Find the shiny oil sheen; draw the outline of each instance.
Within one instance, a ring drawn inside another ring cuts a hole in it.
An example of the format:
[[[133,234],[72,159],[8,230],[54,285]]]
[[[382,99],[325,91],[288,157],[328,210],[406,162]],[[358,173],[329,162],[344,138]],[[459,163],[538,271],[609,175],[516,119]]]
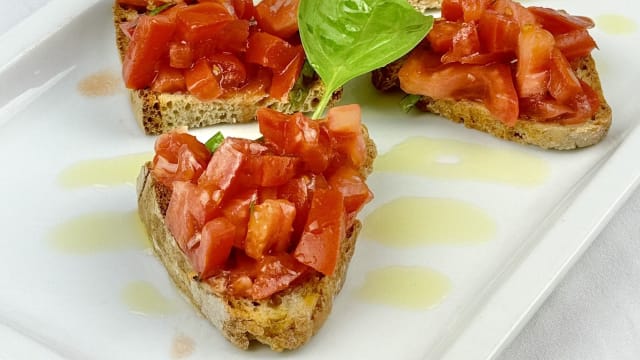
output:
[[[176,304],[162,295],[154,285],[145,281],[135,281],[126,285],[121,292],[121,296],[122,300],[127,306],[130,311],[137,314],[150,316],[167,315],[177,312],[177,308]]]
[[[374,270],[368,273],[364,283],[357,293],[357,297],[363,301],[368,303],[384,305],[411,310],[426,310],[440,303],[450,291],[452,282],[444,275],[432,269],[421,267],[392,266]]]
[[[98,212],[80,215],[56,226],[51,231],[49,235],[51,246],[59,251],[70,254],[91,254],[109,251],[144,249],[149,248],[150,244],[143,227],[136,210],[127,212]]]
[[[497,226],[494,220],[481,209],[471,204],[457,200],[440,198],[418,197],[400,197],[380,206],[374,210],[365,218],[363,231],[366,238],[391,247],[409,247],[438,244],[469,244],[485,242],[493,239],[496,234]]]
[[[144,163],[153,159],[153,153],[137,153],[110,158],[86,160],[81,161],[63,170],[58,177],[59,184],[66,188],[74,188],[94,186],[105,187],[120,185],[134,185],[138,174]]]
[[[441,179],[476,180],[480,181],[506,183],[524,186],[539,185],[545,181],[549,173],[549,166],[544,160],[526,153],[513,150],[505,150],[469,143],[446,139],[438,139],[423,137],[410,137],[376,159],[374,167],[378,172],[392,172],[398,174],[413,175]]]

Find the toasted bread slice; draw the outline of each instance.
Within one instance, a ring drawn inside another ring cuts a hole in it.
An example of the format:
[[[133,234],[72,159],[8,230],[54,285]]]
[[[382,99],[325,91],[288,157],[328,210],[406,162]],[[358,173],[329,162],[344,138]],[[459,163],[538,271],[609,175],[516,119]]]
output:
[[[442,0],[408,0],[409,3],[415,8],[419,11],[423,12],[427,10],[440,8],[441,4],[442,4]]]
[[[222,332],[225,337],[235,345],[246,350],[252,340],[256,340],[278,351],[297,348],[310,339],[313,334],[317,332],[330,313],[335,295],[340,291],[344,281],[349,263],[354,251],[356,239],[361,226],[357,219],[347,232],[347,236],[340,244],[340,253],[335,272],[332,276],[326,276],[316,273],[294,286],[263,300],[232,297],[224,294],[220,287],[224,285],[194,279],[195,271],[169,231],[164,221],[167,208],[171,195],[170,189],[155,181],[149,170],[149,163],[142,167],[137,183],[139,213],[153,244],[153,250],[164,265],[171,279],[184,295],[203,316]],[[367,135],[367,161],[361,170],[366,176],[371,172],[373,160],[376,155],[376,147]]]
[[[317,76],[301,90],[301,99],[294,101],[287,100],[283,102],[270,98],[267,94],[257,95],[238,95],[230,98],[218,99],[208,102],[202,102],[192,95],[188,94],[174,94],[154,92],[148,89],[134,90],[129,90],[133,112],[138,123],[146,134],[155,135],[168,132],[175,128],[185,126],[192,128],[204,127],[220,123],[241,123],[253,121],[258,108],[269,107],[284,113],[307,112],[314,110],[324,93],[324,85]],[[124,8],[115,1],[113,8],[113,19],[116,35],[116,44],[122,61],[130,39],[123,31],[120,25],[129,21],[135,20],[139,15],[136,10]],[[338,101],[341,97],[341,90],[337,90],[333,95],[330,105]]]
[[[594,60],[590,55],[573,62],[572,66],[578,78],[590,85],[596,92],[600,100],[600,107],[594,117],[581,124],[565,125],[555,122],[537,122],[529,120],[519,119],[514,126],[509,126],[493,116],[481,103],[467,100],[437,100],[427,97],[422,97],[417,106],[420,110],[435,113],[455,122],[462,123],[468,127],[489,133],[500,138],[520,143],[534,145],[547,149],[567,150],[589,146],[597,143],[605,137],[610,127],[612,118],[612,112],[604,97],[599,77]],[[372,73],[372,81],[375,87],[383,91],[399,88],[398,72],[403,64],[402,59]]]

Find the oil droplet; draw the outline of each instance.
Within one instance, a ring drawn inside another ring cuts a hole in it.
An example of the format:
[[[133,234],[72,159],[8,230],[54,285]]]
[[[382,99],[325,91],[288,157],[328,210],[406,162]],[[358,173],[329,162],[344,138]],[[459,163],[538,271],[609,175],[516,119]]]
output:
[[[414,310],[423,310],[431,308],[440,303],[450,291],[451,285],[450,280],[445,276],[429,268],[393,266],[372,271],[368,273],[364,284],[357,292],[357,296],[365,302],[385,305]]]
[[[386,172],[393,172],[410,175],[415,175],[447,179],[465,179],[502,182],[520,185],[534,185],[542,183],[548,175],[549,171],[547,163],[541,159],[524,153],[512,150],[508,151],[490,148],[486,146],[445,139],[432,139],[424,137],[412,137],[393,147],[389,152],[378,157],[374,165],[375,171]]]
[[[126,285],[121,294],[123,302],[127,305],[130,311],[137,314],[153,316],[160,315],[167,315],[176,312],[177,309],[175,303],[174,303],[162,295],[151,283],[144,281],[135,281]]]
[[[637,31],[637,23],[632,19],[623,15],[611,14],[604,14],[599,16],[595,20],[596,24],[596,28],[600,29],[604,32],[610,34],[616,35],[627,34],[631,34]]]
[[[87,160],[81,161],[63,170],[58,177],[58,182],[63,186],[69,188],[75,188],[89,186],[111,186],[125,184],[134,186],[138,173],[145,162],[150,161],[153,157],[153,153],[137,153],[111,158]]]
[[[171,352],[170,355],[171,359],[182,359],[190,356],[194,351],[195,347],[195,343],[193,339],[187,336],[183,335],[176,335],[173,340],[171,348]]]
[[[495,237],[497,227],[493,219],[479,208],[461,201],[448,199],[417,197],[400,197],[377,208],[367,216],[364,222],[364,233],[367,238],[381,243],[388,246],[399,247],[408,247],[435,244],[459,244],[488,241]]]
[[[128,212],[100,212],[82,215],[59,225],[52,229],[50,236],[52,246],[60,251],[72,254],[88,254],[109,251],[132,249],[144,249],[149,248],[150,244],[143,225],[139,218],[137,211]]]
[[[82,79],[78,84],[77,89],[83,95],[89,97],[96,97],[115,95],[121,87],[121,80],[118,74],[109,70],[104,70],[92,74]]]

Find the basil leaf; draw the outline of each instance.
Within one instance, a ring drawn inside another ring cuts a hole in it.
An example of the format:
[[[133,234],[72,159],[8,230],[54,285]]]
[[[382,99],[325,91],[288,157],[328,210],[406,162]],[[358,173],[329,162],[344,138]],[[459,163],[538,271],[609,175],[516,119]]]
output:
[[[417,11],[405,0],[300,0],[298,18],[300,36],[309,62],[324,82],[326,89],[318,107],[313,115],[314,119],[319,117],[323,112],[334,91],[353,78],[384,66],[404,55],[416,46],[425,36],[433,25],[433,17],[424,15]]]
[[[158,15],[158,14],[167,9],[177,4],[175,3],[169,2],[155,8],[149,12],[149,15],[152,16]]]
[[[206,141],[205,146],[209,149],[211,153],[214,153],[221,144],[223,143],[224,139],[224,135],[219,131],[213,135],[210,139]]]
[[[408,113],[415,105],[421,98],[421,96],[420,95],[408,94],[401,99],[400,103],[401,107],[405,113]]]

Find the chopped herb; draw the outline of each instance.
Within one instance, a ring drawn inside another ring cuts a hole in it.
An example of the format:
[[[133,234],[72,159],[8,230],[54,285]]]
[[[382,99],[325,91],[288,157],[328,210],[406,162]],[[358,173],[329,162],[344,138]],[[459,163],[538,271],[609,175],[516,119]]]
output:
[[[213,135],[210,139],[206,141],[205,145],[211,152],[212,153],[216,151],[219,146],[223,143],[224,139],[224,135],[219,131]]]
[[[169,2],[155,8],[149,12],[150,17],[151,16],[154,16],[175,5],[177,3]]]
[[[420,95],[409,94],[405,96],[404,96],[400,102],[400,105],[403,111],[407,113],[413,109],[417,102],[421,99]]]

